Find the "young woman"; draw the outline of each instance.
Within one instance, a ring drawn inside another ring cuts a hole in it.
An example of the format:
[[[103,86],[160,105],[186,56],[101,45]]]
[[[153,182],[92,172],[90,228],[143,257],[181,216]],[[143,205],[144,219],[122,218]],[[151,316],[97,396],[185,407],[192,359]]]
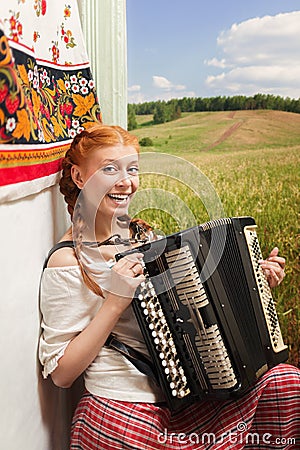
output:
[[[63,161],[63,171],[60,187],[72,219],[72,225],[53,252],[43,273],[41,288],[42,333],[40,341],[40,360],[44,368],[44,378],[50,374],[56,386],[70,387],[79,375],[84,374],[86,391],[78,404],[73,420],[71,434],[71,449],[224,449],[261,448],[270,449],[297,448],[296,440],[299,436],[300,421],[300,371],[294,367],[282,363],[261,377],[245,396],[235,401],[202,401],[176,414],[171,414],[164,402],[163,393],[152,379],[138,370],[124,355],[104,344],[111,332],[122,342],[147,356],[147,350],[140,330],[130,306],[135,290],[144,279],[141,253],[137,252],[116,262],[114,256],[126,248],[122,243],[127,243],[136,230],[141,231],[137,223],[128,224],[127,217],[129,204],[138,187],[139,146],[137,139],[119,127],[96,124],[75,138]],[[262,264],[271,286],[277,286],[283,278],[285,261],[275,248]],[[117,233],[121,238],[117,242],[109,238]],[[147,225],[142,231],[149,234]],[[106,241],[107,245],[94,244]]]

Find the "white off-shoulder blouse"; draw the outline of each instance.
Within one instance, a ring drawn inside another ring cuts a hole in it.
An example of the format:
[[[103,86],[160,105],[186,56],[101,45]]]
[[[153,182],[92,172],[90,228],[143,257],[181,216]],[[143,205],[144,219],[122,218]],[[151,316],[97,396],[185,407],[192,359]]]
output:
[[[89,324],[105,300],[92,292],[84,283],[81,275],[79,266],[69,266],[67,267],[51,267],[44,270],[41,281],[40,304],[42,316],[42,333],[40,338],[39,351],[40,362],[43,366],[43,374],[45,378],[57,367],[59,358],[63,355],[70,341]],[[109,348],[103,347],[96,358],[89,366],[84,373],[85,387],[91,393],[102,397],[125,401],[154,403],[163,400],[163,395],[161,391],[151,379],[137,370],[121,353]],[[147,355],[145,343],[131,306],[125,311],[114,328],[113,332],[118,339]],[[108,263],[103,262],[100,271],[98,266],[97,280],[103,289],[109,289],[111,268]]]

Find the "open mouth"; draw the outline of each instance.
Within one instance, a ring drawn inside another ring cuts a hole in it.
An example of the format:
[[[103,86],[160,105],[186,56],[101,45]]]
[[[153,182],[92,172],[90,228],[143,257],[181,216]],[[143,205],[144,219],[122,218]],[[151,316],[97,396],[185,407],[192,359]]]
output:
[[[126,203],[129,198],[129,194],[108,194],[108,197],[115,201],[115,202],[120,203]]]

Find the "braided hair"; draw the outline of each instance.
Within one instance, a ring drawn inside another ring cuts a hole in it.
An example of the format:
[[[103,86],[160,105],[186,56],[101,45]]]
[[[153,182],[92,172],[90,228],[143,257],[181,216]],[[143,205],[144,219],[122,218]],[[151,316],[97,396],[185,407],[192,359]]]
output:
[[[73,238],[75,246],[75,252],[83,279],[88,288],[92,290],[95,294],[103,297],[103,292],[99,285],[97,284],[89,270],[84,264],[81,257],[81,253],[83,242],[83,232],[86,225],[80,210],[80,201],[77,200],[82,190],[73,182],[71,170],[74,165],[79,165],[89,158],[89,156],[93,150],[105,148],[119,144],[131,146],[139,153],[139,146],[138,139],[119,126],[109,126],[98,123],[84,130],[74,138],[62,162],[62,176],[59,184],[61,193],[62,193],[66,202],[73,226]]]

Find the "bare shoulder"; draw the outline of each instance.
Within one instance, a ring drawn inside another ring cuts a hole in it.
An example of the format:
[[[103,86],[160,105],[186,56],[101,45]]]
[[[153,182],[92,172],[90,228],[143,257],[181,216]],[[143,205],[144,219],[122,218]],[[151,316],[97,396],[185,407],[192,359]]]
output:
[[[54,252],[49,259],[47,266],[48,268],[59,267],[76,266],[78,265],[78,261],[75,255],[75,252],[73,248],[67,247],[62,247]]]

